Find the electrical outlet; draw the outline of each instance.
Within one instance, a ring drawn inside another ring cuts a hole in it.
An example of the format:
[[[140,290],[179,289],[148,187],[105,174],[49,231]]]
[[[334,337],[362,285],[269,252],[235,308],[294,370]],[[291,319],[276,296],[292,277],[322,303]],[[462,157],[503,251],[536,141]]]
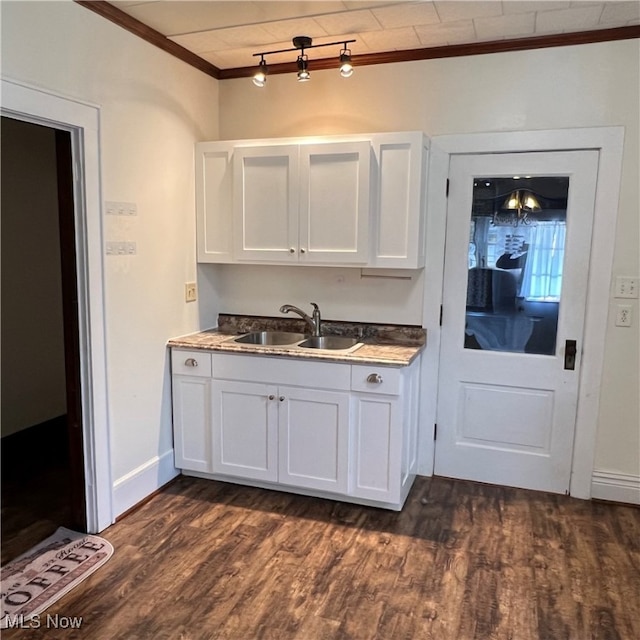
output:
[[[197,297],[196,282],[189,282],[185,284],[185,302],[191,302],[196,301]]]
[[[616,318],[615,325],[619,327],[630,327],[632,324],[632,307],[624,305],[618,305],[616,312]]]
[[[622,298],[637,299],[638,297],[639,278],[624,276],[617,276],[615,283],[615,298]]]

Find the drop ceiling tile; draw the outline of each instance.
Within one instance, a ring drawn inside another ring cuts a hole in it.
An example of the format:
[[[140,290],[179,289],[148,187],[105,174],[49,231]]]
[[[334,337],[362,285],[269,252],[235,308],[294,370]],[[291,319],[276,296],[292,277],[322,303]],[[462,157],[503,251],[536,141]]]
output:
[[[170,36],[169,39],[195,53],[208,52],[218,50],[224,50],[229,48],[228,44],[218,36],[219,30],[207,31],[182,35]]]
[[[393,50],[402,50],[406,49],[419,48],[421,43],[415,31],[412,27],[401,27],[401,28],[373,31],[361,34],[359,37],[371,51],[377,52]],[[354,46],[352,50],[355,56],[356,51]]]
[[[535,13],[526,13],[522,14],[515,14],[486,18],[478,18],[474,19],[476,34],[479,40],[487,40],[503,38],[512,38],[521,37],[534,34],[535,28]]]
[[[273,43],[273,37],[263,26],[257,25],[249,25],[247,26],[233,27],[217,30],[216,34],[219,39],[227,45],[226,48],[239,48],[264,47]]]
[[[605,4],[600,20],[600,24],[617,23],[625,21],[640,20],[640,2],[636,1],[625,1],[623,2],[611,2]]]
[[[472,20],[463,20],[450,23],[437,25],[419,25],[414,28],[422,45],[429,46],[439,46],[449,44],[462,44],[476,41],[475,31]]]
[[[383,28],[388,29],[412,26],[423,24],[435,24],[441,22],[437,13],[433,2],[414,2],[412,3],[400,3],[370,10]]]
[[[442,22],[451,22],[480,17],[486,17],[502,15],[502,3],[498,1],[485,0],[473,1],[458,1],[445,0],[434,2],[438,14]]]
[[[250,21],[252,11],[246,11],[253,3],[243,2],[235,2],[213,1],[202,2],[189,0],[179,1],[152,2],[123,7],[118,6],[134,17],[165,35],[175,35],[243,24]]]
[[[381,27],[379,23],[375,18],[371,11],[365,10],[361,10],[338,14],[319,16],[315,18],[319,25],[325,29],[326,33],[336,35],[343,34],[349,32],[355,33],[379,30]]]
[[[504,14],[523,13],[528,13],[542,11],[565,9],[569,8],[572,3],[568,1],[538,0],[531,1],[527,0],[503,0],[503,10]]]
[[[536,33],[551,33],[560,30],[569,32],[573,30],[577,31],[597,27],[602,10],[602,4],[589,7],[573,8],[555,11],[538,12],[536,19]]]
[[[294,19],[266,23],[262,25],[266,31],[272,35],[274,41],[291,41],[294,36],[301,35],[306,35],[314,38],[327,35],[327,33],[318,23],[314,18],[308,17],[304,18]]]

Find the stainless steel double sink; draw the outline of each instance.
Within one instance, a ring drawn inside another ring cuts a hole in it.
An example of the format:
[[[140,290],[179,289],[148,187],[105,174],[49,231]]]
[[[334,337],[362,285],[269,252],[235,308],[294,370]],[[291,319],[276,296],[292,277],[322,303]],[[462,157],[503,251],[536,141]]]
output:
[[[343,336],[309,336],[301,333],[274,331],[258,331],[229,339],[235,343],[256,346],[271,346],[296,349],[308,349],[351,352],[363,345],[357,339]]]

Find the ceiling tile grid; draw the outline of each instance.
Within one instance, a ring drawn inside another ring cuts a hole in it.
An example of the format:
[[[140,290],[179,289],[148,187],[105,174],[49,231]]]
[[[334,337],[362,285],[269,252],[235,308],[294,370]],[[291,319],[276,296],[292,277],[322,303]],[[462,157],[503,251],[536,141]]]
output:
[[[316,44],[355,38],[357,42],[349,45],[353,55],[427,47],[463,44],[557,34],[640,24],[640,0],[572,1],[538,0],[445,0],[425,1],[387,0],[377,1],[267,0],[203,1],[181,0],[113,0],[111,4],[221,69],[254,66],[259,59],[252,54],[273,50],[292,48],[292,38],[297,35],[309,35]],[[269,64],[293,61],[291,53],[269,56]],[[307,51],[310,59],[330,56],[327,51]]]

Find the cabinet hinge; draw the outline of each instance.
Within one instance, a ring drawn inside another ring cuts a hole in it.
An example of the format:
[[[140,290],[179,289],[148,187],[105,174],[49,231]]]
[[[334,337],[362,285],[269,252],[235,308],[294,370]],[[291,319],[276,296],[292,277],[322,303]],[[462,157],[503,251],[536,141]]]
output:
[[[446,182],[446,196],[447,198],[449,194],[450,182],[450,181],[447,177]]]
[[[437,423],[434,423],[434,432],[433,436],[434,442],[437,438]]]
[[[443,322],[443,305],[440,305],[439,324],[439,326],[442,326]]]

